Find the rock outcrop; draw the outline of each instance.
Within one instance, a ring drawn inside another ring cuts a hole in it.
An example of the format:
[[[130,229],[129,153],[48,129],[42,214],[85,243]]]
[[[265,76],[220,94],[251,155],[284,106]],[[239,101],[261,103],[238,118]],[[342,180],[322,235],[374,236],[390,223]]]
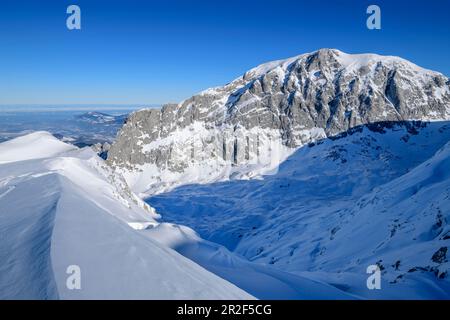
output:
[[[276,169],[278,165],[298,147],[318,139],[334,136],[354,127],[370,123],[413,120],[425,121],[450,119],[450,80],[442,74],[421,68],[401,58],[371,54],[350,55],[334,49],[323,49],[288,59],[266,63],[247,72],[241,77],[224,86],[206,90],[178,104],[168,104],[159,109],[147,109],[138,111],[130,115],[108,153],[108,162],[123,173],[131,186],[135,191],[149,194],[162,191],[177,185],[197,182],[201,183],[233,178],[250,178]]]

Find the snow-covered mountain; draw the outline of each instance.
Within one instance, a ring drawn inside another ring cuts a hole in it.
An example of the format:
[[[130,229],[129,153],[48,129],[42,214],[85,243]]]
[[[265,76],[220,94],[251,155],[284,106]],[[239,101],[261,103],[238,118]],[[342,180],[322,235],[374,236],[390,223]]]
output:
[[[322,281],[284,272],[272,267],[253,263],[231,252],[221,245],[202,240],[191,228],[175,224],[159,222],[160,216],[149,206],[131,192],[123,178],[115,173],[89,148],[80,149],[63,143],[47,132],[37,132],[0,144],[0,150],[8,151],[6,159],[0,154],[0,184],[0,299],[254,299],[252,297],[278,299],[351,299],[358,298]],[[77,265],[81,271],[81,290],[70,290],[66,285],[69,275],[66,268]],[[32,149],[38,141],[41,149]],[[22,153],[28,149],[25,159]]]
[[[203,239],[225,246],[231,251],[261,265],[271,266],[280,271],[327,283],[349,294],[365,298],[402,299],[450,299],[450,267],[448,251],[450,247],[450,122],[417,123],[395,124],[381,130],[375,126],[357,128],[338,139],[325,139],[316,144],[301,147],[281,165],[277,174],[266,176],[262,179],[238,180],[208,184],[194,184],[177,188],[170,192],[157,195],[149,199],[149,203],[169,222],[173,221],[194,228]],[[368,290],[366,286],[366,267],[376,264],[382,269],[382,290]],[[191,249],[192,258],[213,271],[218,269],[198,259]]]
[[[251,70],[225,86],[206,90],[178,104],[165,105],[161,110],[142,110],[131,114],[108,153],[108,163],[122,172],[134,191],[148,195],[166,190],[180,184],[217,181],[232,178],[249,178],[271,172],[299,147],[310,142],[337,135],[355,127],[366,124],[419,120],[441,120],[450,119],[450,80],[442,74],[421,68],[401,58],[371,54],[347,54],[334,49],[323,49],[315,52],[264,64]]]
[[[79,149],[61,142],[47,132],[38,132],[0,144],[0,299],[201,299],[248,299],[253,297],[226,281],[200,267],[168,247],[141,233],[146,228],[153,228],[166,237],[171,233],[159,230],[158,215],[146,204],[131,192],[123,179],[117,175],[89,148]],[[81,289],[70,290],[66,284],[69,277],[68,266],[77,265],[81,271]]]
[[[0,144],[0,164],[4,163],[20,161],[43,158],[54,156],[64,151],[68,151],[76,149],[76,147],[66,144],[58,140],[47,132],[37,132],[37,133],[25,135]]]
[[[125,121],[128,115],[118,115],[118,116],[96,111],[92,111],[81,114],[74,117],[79,121],[81,121],[86,122],[92,124],[123,124]]]

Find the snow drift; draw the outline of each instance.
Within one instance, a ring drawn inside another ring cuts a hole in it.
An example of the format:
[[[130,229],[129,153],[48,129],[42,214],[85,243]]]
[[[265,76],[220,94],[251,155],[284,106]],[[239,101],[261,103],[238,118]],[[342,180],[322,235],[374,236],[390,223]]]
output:
[[[158,228],[155,211],[130,192],[124,180],[115,174],[89,149],[78,149],[63,143],[44,131],[15,139],[0,145],[0,299],[248,299],[252,296],[187,259],[171,249],[139,233],[139,229]],[[65,285],[68,277],[67,268],[72,265],[80,266],[81,272],[81,290],[71,290]]]

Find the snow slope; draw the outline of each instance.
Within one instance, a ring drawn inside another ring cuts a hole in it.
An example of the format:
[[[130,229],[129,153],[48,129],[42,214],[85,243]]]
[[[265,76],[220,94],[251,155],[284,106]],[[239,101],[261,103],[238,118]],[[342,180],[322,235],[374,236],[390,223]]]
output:
[[[180,187],[171,192],[154,196],[147,201],[169,222],[173,221],[194,228],[203,239],[223,245],[231,251],[259,264],[268,265],[290,274],[327,283],[351,295],[368,298],[411,298],[416,299],[431,298],[450,299],[449,265],[448,261],[450,196],[450,126],[448,122],[388,124],[360,128],[339,138],[325,139],[315,144],[301,148],[281,165],[277,174],[258,180],[224,182],[207,185],[192,185]],[[368,291],[366,268],[372,264],[378,264],[382,270],[382,290]]]
[[[92,125],[111,124],[120,124],[120,125],[124,123],[127,117],[127,115],[126,114],[120,115],[113,115],[101,112],[95,111],[91,111],[84,113],[75,117],[76,120],[81,121],[88,123]]]
[[[64,143],[56,139],[52,138],[53,136],[47,132],[40,131],[23,136],[17,138],[0,144],[0,164],[9,162],[20,161],[30,159],[42,158],[54,156],[63,152],[75,149],[75,147]]]
[[[194,261],[208,270],[233,283],[259,299],[294,299],[309,300],[318,299],[322,300],[335,299],[357,299],[361,297],[347,293],[340,289],[332,286],[321,280],[314,279],[310,277],[288,273],[268,265],[252,262],[218,244],[201,239],[193,230],[187,227],[174,224],[163,223],[157,228],[140,231],[146,236],[176,250],[184,256]]]
[[[297,149],[315,141],[338,135],[358,126],[383,122],[422,121],[445,121],[450,119],[450,80],[441,73],[424,69],[402,58],[372,54],[347,54],[335,49],[322,49],[283,60],[266,63],[250,70],[238,78],[223,86],[206,90],[179,103],[165,105],[159,110],[142,110],[132,113],[120,131],[108,154],[107,162],[122,173],[132,189],[145,197],[188,183],[207,183],[239,179],[247,179],[276,172],[279,165]]]
[[[151,208],[130,192],[122,178],[112,173],[100,158],[89,149],[76,149],[60,142],[50,134],[40,132],[0,144],[0,265],[0,299],[204,299],[250,299],[251,295],[206,270],[167,247],[141,234],[139,229],[158,228],[158,224],[155,220],[158,216]],[[69,275],[65,272],[71,264],[81,267],[81,290],[69,290],[65,284]]]

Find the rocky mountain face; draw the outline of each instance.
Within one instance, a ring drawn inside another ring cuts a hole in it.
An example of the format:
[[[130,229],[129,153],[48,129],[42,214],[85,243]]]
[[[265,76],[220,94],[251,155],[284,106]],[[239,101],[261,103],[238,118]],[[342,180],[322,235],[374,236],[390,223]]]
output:
[[[272,171],[298,147],[313,141],[337,135],[354,127],[371,123],[400,122],[410,120],[428,121],[450,119],[450,80],[442,74],[423,69],[401,58],[371,54],[350,55],[334,49],[322,49],[315,52],[264,64],[252,69],[227,85],[206,90],[178,104],[168,104],[159,109],[146,109],[131,114],[108,153],[108,162],[123,173],[131,187],[136,191],[148,194],[163,191],[176,185],[195,182],[208,182],[233,178],[248,178]]]

